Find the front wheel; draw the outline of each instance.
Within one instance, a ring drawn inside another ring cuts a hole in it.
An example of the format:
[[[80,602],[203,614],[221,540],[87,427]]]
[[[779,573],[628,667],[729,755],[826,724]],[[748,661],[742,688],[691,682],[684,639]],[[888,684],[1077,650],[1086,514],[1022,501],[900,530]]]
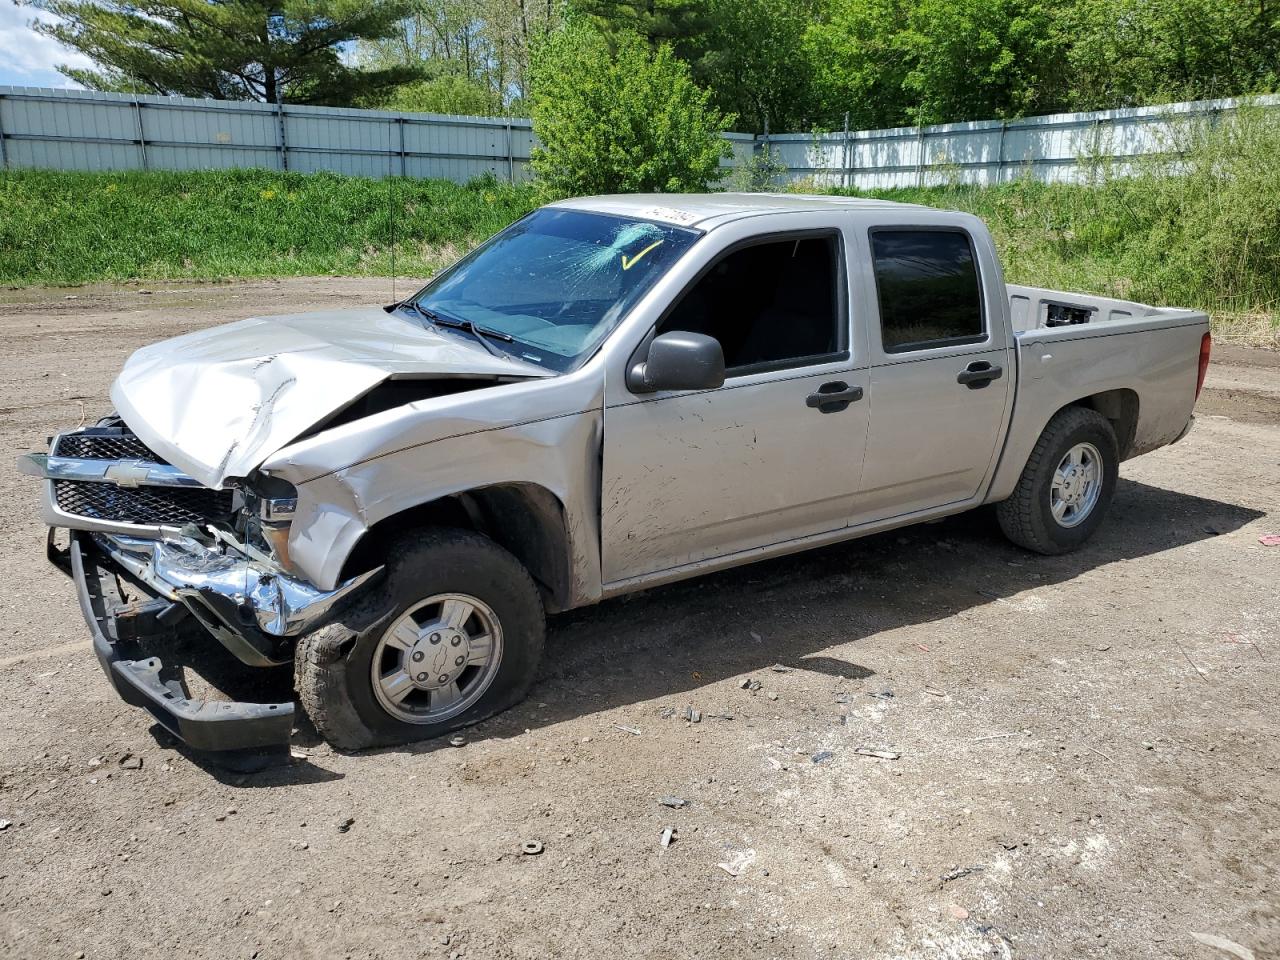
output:
[[[1002,531],[1014,544],[1047,555],[1065,553],[1082,545],[1100,525],[1114,493],[1118,475],[1118,445],[1112,424],[1095,410],[1071,406],[1055,415],[1035,445],[1012,496],[997,506],[997,515]]]
[[[477,722],[520,701],[531,686],[542,651],[545,628],[541,597],[527,571],[511,554],[483,536],[463,530],[436,530],[413,535],[392,546],[384,579],[337,621],[301,638],[295,653],[295,683],[304,709],[323,736],[339,748],[352,749],[431,738]]]

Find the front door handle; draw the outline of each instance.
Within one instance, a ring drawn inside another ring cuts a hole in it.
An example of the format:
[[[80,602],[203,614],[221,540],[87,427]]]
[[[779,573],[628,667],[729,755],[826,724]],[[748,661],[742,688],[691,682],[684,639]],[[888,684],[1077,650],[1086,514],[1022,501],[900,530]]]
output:
[[[850,386],[842,381],[834,381],[823,384],[816,392],[809,395],[806,399],[806,407],[818,409],[822,414],[844,411],[851,403],[861,399],[864,392],[862,387],[858,385]]]
[[[985,387],[992,381],[1000,378],[1003,372],[1001,367],[985,361],[976,361],[969,364],[957,377],[957,382],[966,386],[970,389],[980,389]]]

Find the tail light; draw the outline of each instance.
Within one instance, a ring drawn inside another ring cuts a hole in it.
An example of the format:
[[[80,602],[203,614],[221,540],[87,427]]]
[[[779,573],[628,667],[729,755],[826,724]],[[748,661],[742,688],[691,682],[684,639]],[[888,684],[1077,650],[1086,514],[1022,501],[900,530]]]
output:
[[[1202,338],[1200,348],[1195,396],[1197,400],[1202,390],[1210,360],[1212,341],[1210,332],[1206,332]]]

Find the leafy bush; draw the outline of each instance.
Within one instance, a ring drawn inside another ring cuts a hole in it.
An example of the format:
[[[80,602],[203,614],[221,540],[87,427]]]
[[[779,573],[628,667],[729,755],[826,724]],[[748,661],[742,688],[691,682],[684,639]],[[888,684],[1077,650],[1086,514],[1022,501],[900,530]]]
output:
[[[731,189],[738,192],[770,192],[778,189],[783,177],[789,171],[786,165],[767,144],[762,150],[737,163],[730,179]]]
[[[532,163],[547,196],[648,191],[671,192],[702,190],[720,177],[719,160],[730,153],[728,144],[719,135],[732,120],[709,105],[710,96],[691,81],[688,68],[664,44],[653,50],[638,36],[623,32],[607,38],[585,22],[577,22],[548,37],[537,50],[532,67],[530,103],[534,129],[542,145],[534,151]]]

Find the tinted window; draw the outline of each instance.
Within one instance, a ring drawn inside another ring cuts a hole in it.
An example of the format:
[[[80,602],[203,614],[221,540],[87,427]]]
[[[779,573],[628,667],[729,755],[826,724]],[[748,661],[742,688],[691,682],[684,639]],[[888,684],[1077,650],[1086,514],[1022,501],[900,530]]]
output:
[[[842,349],[838,305],[838,246],[834,237],[807,237],[752,245],[723,256],[683,297],[659,327],[659,332],[678,330],[707,334],[721,341],[728,370],[765,366],[790,366],[801,360],[829,355]]]
[[[979,282],[971,244],[967,234],[953,231],[900,230],[875,230],[870,234],[878,293],[883,345],[886,352],[899,352],[947,343],[980,341],[985,337]]]

